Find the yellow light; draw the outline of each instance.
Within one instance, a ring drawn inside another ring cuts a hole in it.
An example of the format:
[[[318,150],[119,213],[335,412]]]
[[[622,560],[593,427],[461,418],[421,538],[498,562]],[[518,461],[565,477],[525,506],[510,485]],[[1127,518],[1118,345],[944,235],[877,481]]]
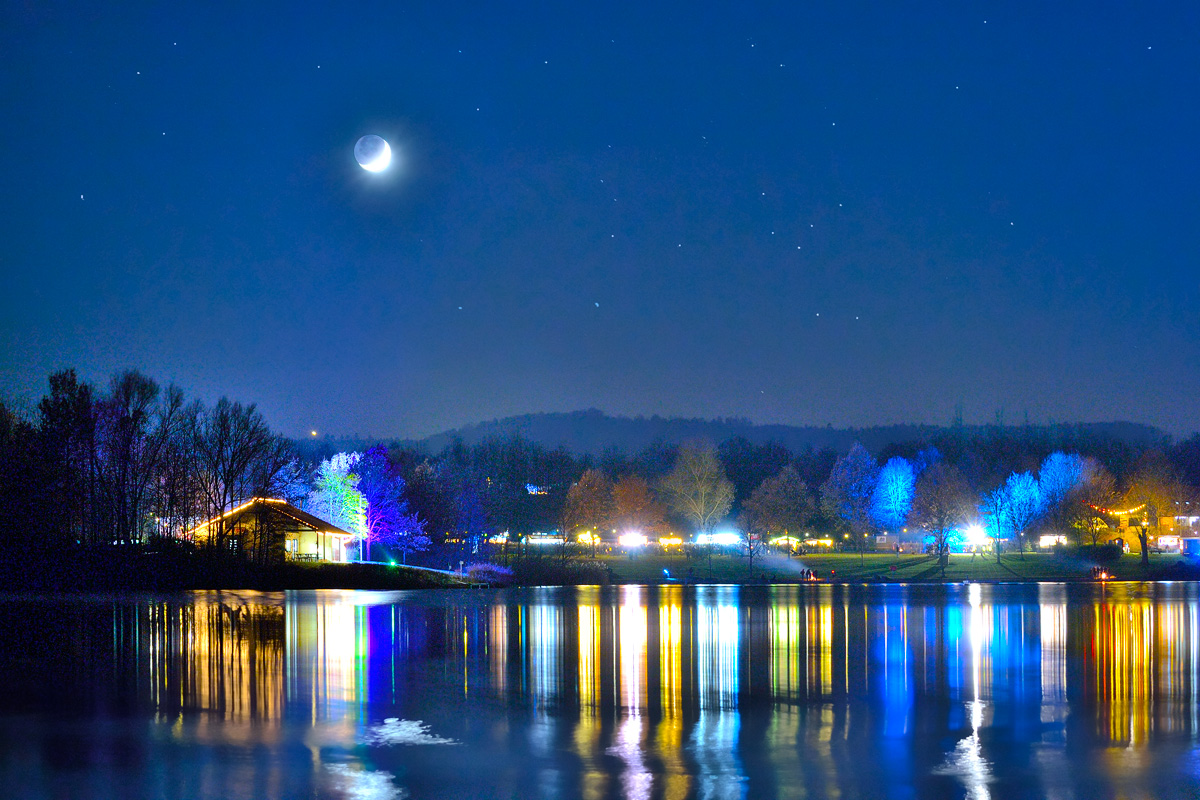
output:
[[[1114,510],[1092,505],[1092,508],[1102,513],[1116,516],[1131,515],[1143,510],[1147,505],[1144,503],[1133,508],[1121,510]]]
[[[681,545],[683,541],[681,537],[673,536],[668,536],[659,538],[659,543],[664,546],[677,545]]]

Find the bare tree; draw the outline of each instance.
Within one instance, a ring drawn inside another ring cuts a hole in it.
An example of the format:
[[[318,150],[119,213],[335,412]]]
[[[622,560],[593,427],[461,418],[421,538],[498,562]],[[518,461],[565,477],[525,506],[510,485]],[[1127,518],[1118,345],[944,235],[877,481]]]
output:
[[[290,459],[290,449],[286,440],[272,434],[254,404],[245,406],[222,397],[208,412],[198,404],[194,405],[189,421],[200,475],[199,481],[209,516],[218,518],[236,505],[254,497],[269,494],[278,475]],[[228,532],[219,518],[210,533],[209,545],[222,550],[228,545]]]
[[[711,445],[694,443],[689,443],[682,446],[672,471],[665,476],[661,485],[662,491],[669,505],[678,513],[694,525],[699,533],[709,533],[715,525],[729,513],[734,495],[733,485],[726,477],[723,467]]]
[[[100,522],[106,542],[127,544],[143,540],[150,520],[151,493],[173,434],[181,426],[183,404],[182,391],[172,385],[163,393],[154,381],[134,370],[113,377],[108,395],[98,404],[97,467],[100,501]]]
[[[617,481],[612,489],[613,505],[613,523],[618,530],[639,530],[647,534],[660,533],[666,528],[665,512],[644,478],[636,475],[628,475]]]
[[[752,536],[757,536],[759,541],[775,532],[787,535],[800,533],[803,528],[811,523],[815,509],[812,493],[793,466],[787,465],[777,474],[762,481],[754,490],[745,504],[745,527],[747,531],[747,549],[752,573],[756,543]]]
[[[1161,452],[1153,451],[1145,454],[1140,460],[1131,478],[1129,488],[1126,494],[1126,502],[1135,506],[1141,506],[1141,520],[1136,529],[1141,551],[1142,567],[1149,567],[1149,531],[1159,527],[1163,518],[1174,516],[1177,503],[1184,493],[1184,489],[1165,456]]]
[[[949,546],[952,536],[968,518],[973,506],[973,491],[958,468],[939,462],[925,469],[916,483],[910,517],[911,524],[926,531],[932,536],[943,580],[948,562]]]
[[[593,553],[598,529],[605,528],[610,524],[612,516],[613,489],[612,483],[602,471],[588,468],[568,490],[562,511],[563,556],[565,560],[568,545],[579,530],[590,529],[592,533]]]
[[[1069,497],[1067,503],[1067,519],[1072,529],[1080,532],[1081,539],[1085,535],[1093,546],[1098,545],[1103,535],[1108,529],[1107,510],[1118,497],[1114,478],[1111,473],[1094,458],[1085,458],[1083,462],[1082,478],[1077,488]]]

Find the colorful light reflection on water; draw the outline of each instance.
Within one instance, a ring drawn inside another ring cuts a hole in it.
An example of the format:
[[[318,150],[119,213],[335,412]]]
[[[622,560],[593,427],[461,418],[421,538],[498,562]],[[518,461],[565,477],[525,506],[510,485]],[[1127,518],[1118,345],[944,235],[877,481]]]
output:
[[[431,797],[1140,797],[1194,796],[1200,786],[1200,594],[1193,584],[973,586],[596,587],[436,593],[202,593],[173,597],[0,599],[0,674],[9,690],[0,702],[0,783],[9,797],[370,798]]]

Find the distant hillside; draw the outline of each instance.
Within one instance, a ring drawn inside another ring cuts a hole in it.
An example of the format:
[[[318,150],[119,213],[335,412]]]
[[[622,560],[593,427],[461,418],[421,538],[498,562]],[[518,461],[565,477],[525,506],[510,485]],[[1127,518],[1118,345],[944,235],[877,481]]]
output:
[[[518,416],[477,424],[437,434],[415,443],[430,453],[438,453],[458,437],[468,446],[490,438],[507,438],[515,435],[551,449],[560,446],[576,453],[599,454],[611,448],[631,455],[657,441],[676,443],[691,439],[707,439],[717,443],[736,437],[742,437],[754,443],[776,442],[794,451],[829,448],[839,452],[847,450],[856,440],[875,453],[890,444],[927,440],[947,431],[945,427],[925,425],[894,425],[855,429],[777,425],[758,425],[743,419],[721,419],[713,420],[652,417],[612,417],[594,409],[569,413],[547,413]],[[1150,426],[1126,422],[1028,426],[1032,430],[1056,440],[1069,433],[1071,437],[1120,441],[1136,447],[1158,444],[1168,438],[1164,432]],[[986,435],[995,429],[987,426],[963,426],[962,433],[969,438]]]

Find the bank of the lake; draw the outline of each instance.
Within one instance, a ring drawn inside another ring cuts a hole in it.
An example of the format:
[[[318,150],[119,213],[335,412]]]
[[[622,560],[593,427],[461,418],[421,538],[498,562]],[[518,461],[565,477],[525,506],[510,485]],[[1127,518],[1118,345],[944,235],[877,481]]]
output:
[[[844,583],[879,582],[931,583],[952,582],[1073,582],[1094,580],[1091,569],[1100,565],[1113,581],[1200,580],[1200,562],[1172,554],[1151,554],[1148,566],[1143,566],[1139,554],[1128,554],[1102,564],[1068,553],[1047,553],[1003,554],[998,562],[995,555],[951,554],[944,576],[934,556],[884,553],[831,553],[789,557],[773,554],[755,558],[752,565],[743,555],[715,554],[710,559],[702,555],[648,553],[600,555],[597,559],[613,583],[629,584],[675,582],[752,584],[797,582],[807,569],[821,582]]]
[[[93,591],[116,590],[156,591],[241,589],[267,591],[298,589],[342,589],[397,590],[460,587],[467,583],[448,572],[398,565],[366,563],[296,562],[260,565],[234,558],[221,558],[180,549],[161,549],[101,547],[72,549],[54,553],[33,554],[0,562],[0,586],[3,590],[64,591]]]
[[[477,561],[498,563],[505,567],[489,576],[458,576],[447,570],[374,563],[287,562],[262,566],[235,559],[220,559],[182,551],[152,551],[128,548],[82,548],[57,554],[9,560],[0,565],[0,588],[7,590],[64,591],[129,590],[155,591],[244,589],[268,591],[312,589],[399,590],[477,586],[491,582],[497,585],[719,584],[794,584],[811,578],[823,583],[1094,582],[1093,567],[1101,567],[1111,581],[1200,580],[1200,564],[1194,559],[1168,554],[1153,554],[1145,567],[1139,555],[1125,555],[1099,565],[1072,553],[1036,553],[993,555],[951,555],[944,574],[934,556],[885,553],[828,553],[789,557],[773,553],[751,559],[729,552],[617,552],[565,558],[552,553],[481,557]]]

